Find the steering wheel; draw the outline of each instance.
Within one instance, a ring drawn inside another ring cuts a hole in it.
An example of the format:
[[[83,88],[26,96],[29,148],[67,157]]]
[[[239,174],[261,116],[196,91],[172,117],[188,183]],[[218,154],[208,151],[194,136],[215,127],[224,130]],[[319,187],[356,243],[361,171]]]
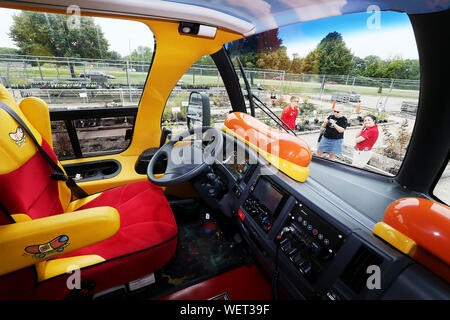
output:
[[[223,147],[223,134],[218,130],[211,127],[197,127],[184,132],[164,145],[155,153],[150,162],[147,169],[147,176],[152,183],[159,186],[172,186],[189,180],[201,173],[205,169],[210,165],[213,164],[215,159],[222,153]],[[167,157],[167,165],[163,176],[159,178],[155,178],[154,170],[157,163],[163,156]],[[194,135],[194,139],[185,139],[188,137]]]

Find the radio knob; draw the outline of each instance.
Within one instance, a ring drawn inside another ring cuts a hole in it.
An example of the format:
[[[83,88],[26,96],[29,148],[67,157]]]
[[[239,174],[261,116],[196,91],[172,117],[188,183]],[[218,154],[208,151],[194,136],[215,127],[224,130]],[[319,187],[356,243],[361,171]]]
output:
[[[326,248],[322,248],[318,256],[319,258],[323,260],[327,260],[333,257],[334,253],[333,250]]]

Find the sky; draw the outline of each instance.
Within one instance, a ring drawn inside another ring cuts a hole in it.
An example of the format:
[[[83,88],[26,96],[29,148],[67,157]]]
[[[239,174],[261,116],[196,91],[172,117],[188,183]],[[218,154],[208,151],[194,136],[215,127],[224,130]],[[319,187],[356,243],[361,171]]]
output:
[[[295,52],[301,57],[305,56],[330,32],[336,31],[341,33],[346,44],[353,54],[361,58],[371,55],[377,55],[384,60],[398,55],[405,59],[418,59],[418,55],[412,27],[406,14],[393,12],[361,13],[328,18],[315,21],[305,22],[280,28],[279,34],[291,58]],[[153,35],[146,25],[141,23],[116,19],[95,18],[96,23],[100,26],[109,42],[111,50],[117,51],[124,57],[140,45],[153,48]],[[12,23],[12,16],[17,10],[0,8],[0,47],[15,47],[8,35],[9,29]]]
[[[359,13],[334,17],[313,21],[306,22],[280,28],[279,35],[283,40],[283,45],[287,47],[287,51],[290,56],[296,52],[301,57],[306,56],[310,51],[314,50],[318,43],[330,32],[336,31],[341,33],[344,41],[353,54],[361,58],[371,55],[376,55],[383,59],[391,58],[395,56],[400,56],[405,59],[418,59],[418,54],[413,31],[408,17],[405,13],[389,12],[379,12],[377,13]]]
[[[110,45],[110,49],[118,52],[123,56],[129,55],[131,52],[139,46],[147,46],[153,49],[153,34],[149,28],[145,25],[143,23],[118,19],[94,18],[95,23],[99,25]],[[6,47],[17,48],[8,36],[9,30],[13,22],[12,15],[20,12],[16,10],[0,8],[0,47]]]

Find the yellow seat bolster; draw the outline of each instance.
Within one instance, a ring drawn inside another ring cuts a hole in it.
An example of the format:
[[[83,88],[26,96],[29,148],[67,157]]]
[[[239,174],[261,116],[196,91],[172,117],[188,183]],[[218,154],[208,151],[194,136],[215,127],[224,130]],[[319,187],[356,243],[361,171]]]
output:
[[[76,250],[109,238],[118,231],[120,224],[120,217],[116,209],[109,207],[97,207],[43,218],[0,226],[0,251],[2,254],[2,261],[0,265],[0,275],[5,274],[47,260],[56,256]]]
[[[84,198],[78,199],[71,202],[69,204],[66,210],[67,212],[71,212],[77,210],[81,207],[93,200],[102,194],[101,192],[86,197]]]
[[[40,134],[45,141],[53,148],[53,145],[49,109],[46,103],[41,99],[33,97],[27,97],[20,102],[19,107],[27,119],[31,122],[33,126]]]
[[[41,282],[56,276],[74,271],[74,270],[78,269],[103,262],[105,259],[98,255],[86,255],[80,256],[72,257],[40,262],[36,266],[38,282]]]
[[[32,220],[31,217],[26,214],[13,214],[12,217],[15,222],[23,222]]]
[[[403,253],[413,257],[417,249],[417,245],[415,241],[395,229],[387,224],[383,222],[379,222],[374,226],[373,233],[381,238]]]

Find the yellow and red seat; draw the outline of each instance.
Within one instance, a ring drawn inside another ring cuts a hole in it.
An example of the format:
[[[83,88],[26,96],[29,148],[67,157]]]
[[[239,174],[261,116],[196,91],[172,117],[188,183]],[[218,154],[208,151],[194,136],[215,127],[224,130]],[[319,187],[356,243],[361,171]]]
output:
[[[161,188],[146,181],[135,182],[72,201],[71,192],[64,181],[53,180],[50,176],[52,169],[28,135],[8,113],[0,108],[0,251],[2,255],[0,266],[0,299],[65,298],[71,291],[66,282],[73,270],[80,269],[81,281],[92,286],[91,294],[138,279],[159,269],[173,256],[177,242],[177,227],[169,204]],[[52,139],[48,107],[41,99],[26,98],[18,105],[8,91],[0,84],[0,100],[13,109],[23,120],[42,147],[56,162],[57,158],[52,148]],[[35,245],[36,255],[25,249]],[[65,243],[54,245],[55,239],[63,239]]]

